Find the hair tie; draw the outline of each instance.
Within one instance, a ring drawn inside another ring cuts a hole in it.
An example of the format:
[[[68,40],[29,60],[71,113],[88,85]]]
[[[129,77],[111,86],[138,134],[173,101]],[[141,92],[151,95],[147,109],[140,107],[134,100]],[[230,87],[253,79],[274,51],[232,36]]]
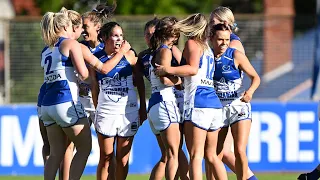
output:
[[[237,28],[238,24],[237,23],[233,23],[232,30],[233,28],[233,30]]]
[[[103,13],[104,9],[101,9],[99,12],[97,9],[93,9],[92,12],[95,12],[101,14]]]

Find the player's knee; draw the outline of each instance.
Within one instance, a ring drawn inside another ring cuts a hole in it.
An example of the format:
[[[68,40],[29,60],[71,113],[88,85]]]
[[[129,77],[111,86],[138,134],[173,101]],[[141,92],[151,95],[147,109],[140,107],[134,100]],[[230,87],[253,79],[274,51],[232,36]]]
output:
[[[122,165],[120,166],[125,167],[128,163],[129,157],[128,159],[125,155],[125,157],[117,157],[116,159],[117,165]]]
[[[223,153],[223,158],[227,158],[228,159],[233,158],[234,154],[232,151],[225,151],[221,152]]]
[[[101,152],[103,153],[100,153],[100,161],[107,163],[111,162],[114,156],[113,152],[109,153],[105,152]]]
[[[235,148],[235,152],[234,153],[236,158],[241,158],[246,157],[246,152],[245,148]]]
[[[204,154],[203,152],[195,152],[191,154],[190,155],[190,160],[197,161],[202,161]]]
[[[160,161],[163,163],[167,163],[168,159],[166,152],[165,154],[164,152],[161,156]]]

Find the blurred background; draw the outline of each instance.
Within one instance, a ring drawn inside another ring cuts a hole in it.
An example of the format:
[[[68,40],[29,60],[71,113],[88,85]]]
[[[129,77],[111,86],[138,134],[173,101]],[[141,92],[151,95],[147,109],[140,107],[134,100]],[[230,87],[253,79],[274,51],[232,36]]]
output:
[[[144,24],[155,16],[162,17],[171,15],[181,19],[192,13],[200,12],[209,15],[214,8],[220,6],[228,6],[233,12],[240,31],[236,34],[240,37],[246,51],[246,54],[262,79],[262,83],[254,95],[254,100],[252,104],[253,114],[253,121],[248,149],[248,156],[250,165],[254,171],[263,172],[296,172],[312,170],[320,161],[320,152],[318,148],[320,143],[317,107],[320,96],[320,84],[318,79],[320,58],[319,15],[317,9],[320,5],[320,0],[192,0],[117,0],[117,8],[113,19],[123,26],[125,36],[135,50],[139,52],[146,48],[143,36],[143,30]],[[68,9],[74,9],[81,13],[92,10],[96,5],[107,1],[78,0],[0,0],[0,118],[0,175],[22,174],[41,174],[43,166],[41,160],[41,137],[37,128],[36,104],[38,91],[43,81],[43,71],[40,66],[40,54],[44,46],[40,32],[40,21],[43,14],[48,11],[58,12],[63,5]],[[159,157],[159,151],[154,138],[149,129],[149,125],[143,125],[135,140],[132,154],[130,173],[148,173]],[[95,141],[94,148],[85,173],[94,174],[99,155],[97,144]],[[185,38],[180,38],[179,49],[183,49]],[[147,151],[144,147],[145,143],[151,144]],[[247,78],[244,83],[249,86]],[[107,3],[112,4],[112,0]]]

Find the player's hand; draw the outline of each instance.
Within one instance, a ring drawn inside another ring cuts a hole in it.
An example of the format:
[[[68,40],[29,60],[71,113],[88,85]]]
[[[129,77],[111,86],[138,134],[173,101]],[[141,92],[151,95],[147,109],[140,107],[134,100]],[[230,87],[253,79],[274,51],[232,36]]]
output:
[[[243,102],[249,103],[251,101],[252,97],[253,94],[251,92],[247,91],[245,91],[242,98],[240,100]]]
[[[120,52],[122,52],[124,54],[128,52],[130,50],[131,46],[129,42],[125,40],[123,40],[120,50]]]
[[[156,68],[154,70],[155,75],[160,76],[164,76],[168,74],[165,67],[156,63],[155,64]]]

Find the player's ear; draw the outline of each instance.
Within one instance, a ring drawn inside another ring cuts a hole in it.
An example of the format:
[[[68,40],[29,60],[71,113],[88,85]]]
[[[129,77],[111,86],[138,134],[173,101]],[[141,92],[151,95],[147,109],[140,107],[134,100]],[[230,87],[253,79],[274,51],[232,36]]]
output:
[[[73,32],[75,32],[77,27],[76,26],[72,26]]]

